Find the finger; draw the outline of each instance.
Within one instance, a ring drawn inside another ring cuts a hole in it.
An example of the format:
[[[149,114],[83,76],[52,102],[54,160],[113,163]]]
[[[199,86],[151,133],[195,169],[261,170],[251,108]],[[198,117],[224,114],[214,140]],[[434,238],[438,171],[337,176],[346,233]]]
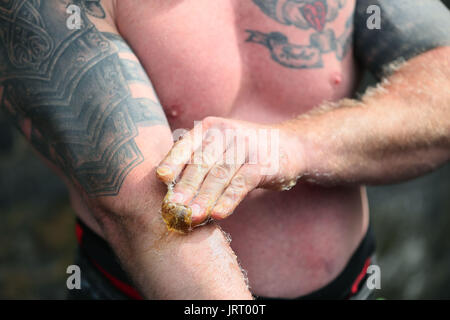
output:
[[[194,148],[193,142],[190,136],[189,136],[176,142],[168,154],[162,162],[158,165],[156,172],[159,179],[167,184],[173,182],[178,176],[185,166],[189,161],[191,159],[192,151]]]
[[[156,170],[157,176],[160,180],[167,184],[176,180],[186,165],[188,164],[192,157],[193,151],[198,149],[202,144],[202,132],[199,133],[197,130],[202,130],[201,123],[183,136],[182,139],[176,142],[166,157],[161,161]]]
[[[188,205],[200,189],[201,185],[209,171],[217,162],[217,161],[223,157],[224,149],[223,145],[213,143],[207,146],[202,154],[202,159],[201,163],[193,163],[186,166],[179,181],[175,185],[173,191],[173,195],[169,197],[169,201],[180,204]]]
[[[254,165],[243,165],[237,172],[211,211],[211,217],[219,220],[224,219],[233,213],[233,212],[239,204],[246,197],[249,192],[258,187],[261,180],[261,177],[259,173],[259,169]]]
[[[241,165],[238,163],[232,162],[231,164],[224,161],[222,161],[215,164],[208,173],[200,188],[199,192],[194,198],[190,206],[192,210],[192,223],[195,225],[204,221],[208,216],[211,210],[220,196],[226,188],[235,174],[239,169]],[[232,149],[230,148],[224,154],[225,159],[229,158],[229,154]]]

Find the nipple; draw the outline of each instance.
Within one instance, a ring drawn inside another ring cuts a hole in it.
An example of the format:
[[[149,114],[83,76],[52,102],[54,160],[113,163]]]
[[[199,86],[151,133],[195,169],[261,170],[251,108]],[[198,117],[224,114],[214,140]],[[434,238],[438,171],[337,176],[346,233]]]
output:
[[[167,108],[167,112],[166,112],[168,117],[174,119],[172,118],[176,118],[180,116],[182,112],[182,107],[178,105],[171,105]]]
[[[334,73],[331,77],[331,80],[332,84],[337,86],[338,85],[342,83],[342,74],[339,72]]]

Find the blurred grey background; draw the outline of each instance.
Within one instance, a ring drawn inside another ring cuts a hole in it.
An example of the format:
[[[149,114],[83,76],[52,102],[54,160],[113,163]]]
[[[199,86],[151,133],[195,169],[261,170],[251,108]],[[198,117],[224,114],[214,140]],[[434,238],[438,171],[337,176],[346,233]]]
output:
[[[9,123],[0,111],[0,299],[63,299],[65,295],[66,267],[72,263],[76,244],[74,229],[74,214],[69,204],[68,196],[62,183],[37,157],[20,134]],[[382,275],[381,282],[381,290],[377,291],[377,297],[389,299],[450,299],[450,163],[436,171],[421,178],[397,185],[368,188],[371,216],[377,239],[378,257]],[[366,76],[365,85],[370,83],[370,78]],[[450,0],[444,1],[449,6]]]

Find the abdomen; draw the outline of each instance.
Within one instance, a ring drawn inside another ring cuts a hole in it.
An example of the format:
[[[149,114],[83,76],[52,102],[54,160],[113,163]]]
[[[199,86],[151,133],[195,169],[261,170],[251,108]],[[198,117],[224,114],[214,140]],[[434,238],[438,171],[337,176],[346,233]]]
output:
[[[322,287],[335,278],[342,270],[365,234],[368,224],[368,211],[364,201],[365,194],[358,187],[350,188],[323,188],[299,183],[293,190],[282,192],[256,190],[250,194],[230,217],[220,223],[223,229],[230,234],[232,239],[231,246],[235,251],[243,267],[247,271],[252,291],[255,295],[293,298],[309,293]]]

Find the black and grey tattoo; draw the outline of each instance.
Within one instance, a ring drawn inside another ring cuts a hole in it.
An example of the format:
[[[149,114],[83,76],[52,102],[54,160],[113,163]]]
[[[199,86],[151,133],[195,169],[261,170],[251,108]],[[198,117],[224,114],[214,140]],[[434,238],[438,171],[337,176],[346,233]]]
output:
[[[101,4],[100,5],[100,0],[72,0],[71,2],[79,6],[81,10],[94,17],[102,19],[106,18],[106,15],[104,10]]]
[[[286,67],[296,69],[319,68],[323,67],[322,55],[333,51],[340,62],[346,55],[352,44],[353,22],[353,15],[348,19],[345,26],[345,31],[339,36],[336,35],[333,29],[326,29],[326,24],[335,20],[339,14],[340,10],[345,6],[347,0],[252,0],[265,14],[281,24],[290,26],[291,25],[303,30],[314,30],[309,39],[309,44],[305,45],[301,45],[290,43],[287,36],[280,32],[265,33],[253,30],[246,30],[249,34],[247,42],[257,43],[262,45],[269,49],[273,60]]]
[[[90,21],[88,15],[103,19],[106,13],[98,0],[10,0],[0,2],[0,65],[1,105],[11,116],[16,124],[39,152],[61,169],[90,196],[114,195],[118,193],[125,178],[131,170],[143,161],[143,157],[135,142],[139,125],[167,124],[159,102],[148,99],[134,99],[131,95],[129,84],[135,82],[143,83],[152,90],[151,84],[145,72],[137,61],[119,58],[121,52],[131,53],[130,49],[118,35],[100,33]],[[81,7],[82,28],[71,30],[65,27],[66,8],[70,3]]]

